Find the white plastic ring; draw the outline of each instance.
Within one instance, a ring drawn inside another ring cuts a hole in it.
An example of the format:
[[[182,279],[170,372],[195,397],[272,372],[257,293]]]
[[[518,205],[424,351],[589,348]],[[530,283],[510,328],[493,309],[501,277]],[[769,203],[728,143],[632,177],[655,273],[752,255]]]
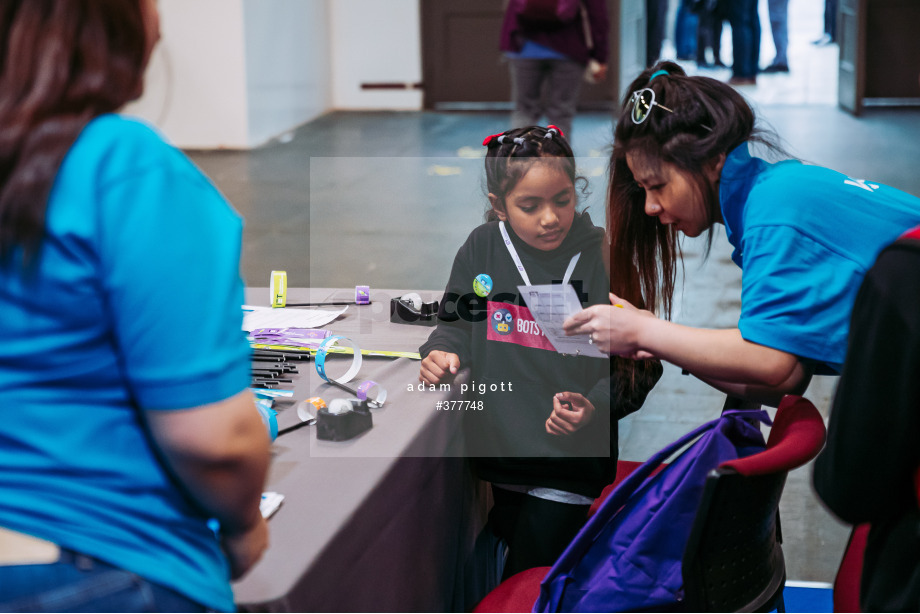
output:
[[[348,382],[356,376],[362,365],[362,356],[360,348],[351,340],[343,336],[329,336],[318,346],[315,362],[315,367],[317,372],[324,381],[332,381],[343,384]],[[326,373],[326,358],[331,349],[335,345],[347,346],[353,350],[353,359],[350,367],[344,374],[337,378],[331,377]]]
[[[297,415],[301,422],[307,422],[312,424],[316,419],[319,410],[322,409],[327,408],[325,401],[319,397],[312,397],[300,402],[297,406]]]
[[[385,402],[387,395],[387,390],[377,383],[370,380],[364,380],[357,387],[357,398],[363,401],[367,400],[369,407],[376,408],[382,407]]]

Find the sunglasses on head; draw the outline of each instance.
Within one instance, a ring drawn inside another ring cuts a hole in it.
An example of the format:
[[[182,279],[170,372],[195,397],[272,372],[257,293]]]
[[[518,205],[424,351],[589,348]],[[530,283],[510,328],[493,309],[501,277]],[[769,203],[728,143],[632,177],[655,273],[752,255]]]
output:
[[[631,118],[634,124],[642,124],[648,117],[652,108],[656,106],[670,113],[674,113],[674,111],[663,105],[655,101],[655,92],[650,88],[644,88],[634,92],[629,100],[632,105]]]
[[[674,111],[655,100],[655,92],[649,88],[643,88],[633,93],[629,101],[632,105],[631,118],[634,124],[642,124],[648,117],[652,108],[656,106],[663,110],[673,114]],[[712,127],[700,123],[700,127],[708,132],[712,132]]]

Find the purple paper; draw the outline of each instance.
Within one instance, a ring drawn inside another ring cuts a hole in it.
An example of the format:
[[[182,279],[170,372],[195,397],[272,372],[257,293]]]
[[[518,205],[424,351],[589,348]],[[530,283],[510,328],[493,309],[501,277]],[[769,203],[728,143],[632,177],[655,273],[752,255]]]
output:
[[[283,345],[316,344],[326,338],[330,334],[328,330],[321,329],[297,328],[267,328],[255,329],[249,333],[249,337],[250,341],[267,344],[278,345]]]

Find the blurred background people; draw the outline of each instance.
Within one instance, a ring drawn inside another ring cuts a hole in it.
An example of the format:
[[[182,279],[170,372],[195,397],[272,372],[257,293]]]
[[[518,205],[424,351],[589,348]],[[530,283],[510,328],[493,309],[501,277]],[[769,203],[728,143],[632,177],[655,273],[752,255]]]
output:
[[[591,68],[590,78],[594,83],[606,79],[609,48],[609,20],[605,0],[582,0],[574,16],[560,16],[531,9],[526,0],[516,0],[508,3],[502,26],[500,44],[509,61],[513,109],[511,123],[514,128],[541,124],[541,118],[546,117],[546,123],[558,126],[567,138],[571,138],[572,121],[576,113],[579,96],[587,67]]]
[[[693,6],[698,16],[696,55],[697,66],[702,68],[713,67],[725,67],[721,59],[721,44],[723,25],[726,15],[725,4],[727,0],[697,0]],[[707,50],[711,50],[712,62],[707,58]]]
[[[759,64],[761,31],[757,0],[730,0],[728,10],[728,18],[731,26],[733,51],[732,76],[729,81],[732,86],[755,85]]]
[[[812,43],[816,45],[821,46],[835,43],[837,39],[836,35],[837,23],[837,4],[838,0],[825,0],[824,19],[824,34]]]
[[[692,60],[696,57],[697,49],[697,33],[699,20],[697,11],[694,10],[694,0],[680,0],[675,17],[674,38],[676,56],[678,60]]]
[[[665,39],[668,11],[668,0],[646,0],[646,65],[650,66],[656,63],[661,55],[663,43]]]
[[[768,0],[769,19],[775,50],[775,55],[772,63],[763,69],[764,73],[789,73],[787,52],[788,46],[788,0]]]

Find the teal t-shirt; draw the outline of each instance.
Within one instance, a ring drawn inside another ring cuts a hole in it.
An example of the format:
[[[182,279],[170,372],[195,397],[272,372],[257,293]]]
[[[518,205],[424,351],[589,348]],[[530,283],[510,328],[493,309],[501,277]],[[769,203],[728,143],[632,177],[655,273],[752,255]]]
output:
[[[820,372],[839,373],[845,357],[851,312],[859,285],[881,250],[907,229],[920,223],[920,199],[889,186],[850,177],[829,169],[790,160],[772,164],[750,155],[746,143],[729,154],[723,167],[720,186],[720,201],[729,243],[735,248],[731,258],[742,268],[742,305],[739,328],[744,339],[818,362]]]
[[[24,274],[15,260],[0,269],[0,495],[0,526],[34,535],[129,570],[217,610],[234,609],[227,562],[207,521],[186,497],[162,465],[142,424],[142,411],[188,408],[224,400],[248,387],[249,348],[241,328],[243,287],[239,272],[242,219],[186,156],[141,122],[107,114],[88,123],[64,159],[49,198],[39,269]]]

